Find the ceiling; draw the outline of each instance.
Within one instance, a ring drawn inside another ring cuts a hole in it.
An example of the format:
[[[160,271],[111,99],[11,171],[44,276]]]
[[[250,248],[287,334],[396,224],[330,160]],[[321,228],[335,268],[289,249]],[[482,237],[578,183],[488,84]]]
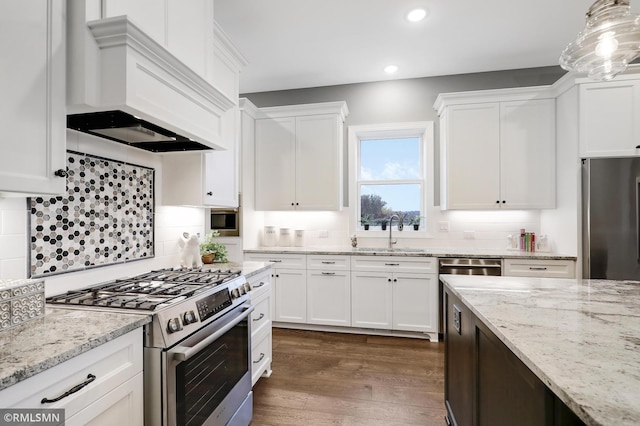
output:
[[[558,58],[562,50],[584,27],[584,15],[594,0],[248,0],[215,0],[215,18],[249,63],[241,72],[240,93],[247,93],[362,82],[457,74],[558,65]],[[406,13],[416,7],[426,8],[430,14],[420,23],[410,23],[405,18]],[[392,77],[384,73],[383,68],[392,63],[400,68]],[[636,13],[637,5],[632,5],[632,11]]]

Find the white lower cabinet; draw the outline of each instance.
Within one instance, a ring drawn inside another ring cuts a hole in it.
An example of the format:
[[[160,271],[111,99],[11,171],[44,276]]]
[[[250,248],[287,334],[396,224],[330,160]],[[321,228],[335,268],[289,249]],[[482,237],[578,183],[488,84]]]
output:
[[[309,255],[307,259],[307,323],[320,325],[351,326],[351,293],[350,276],[348,268],[349,262],[349,256],[325,256]]]
[[[142,328],[137,329],[20,382],[0,392],[0,398],[3,408],[42,408],[65,409],[65,425],[143,425],[143,343]],[[89,379],[89,374],[96,378],[80,390],[52,403],[42,403],[43,398],[54,399]]]
[[[272,350],[272,305],[271,301],[272,297],[271,271],[270,269],[253,276],[247,278],[252,288],[250,294],[250,302],[255,308],[250,317],[251,323],[251,367],[252,387],[257,382],[260,377],[267,377],[271,376]]]
[[[539,277],[546,278],[575,278],[575,270],[576,264],[574,260],[551,259],[527,259],[505,258],[503,266],[503,276]]]
[[[429,333],[432,338],[437,339],[438,325],[438,293],[437,258],[384,257],[354,256],[351,261],[352,317],[352,326],[356,327],[403,331],[413,331]]]

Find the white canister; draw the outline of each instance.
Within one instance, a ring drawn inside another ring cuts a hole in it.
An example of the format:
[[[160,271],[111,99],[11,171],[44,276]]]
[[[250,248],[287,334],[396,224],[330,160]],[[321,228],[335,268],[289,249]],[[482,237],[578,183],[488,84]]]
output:
[[[277,238],[276,231],[276,227],[274,226],[265,226],[263,232],[263,246],[268,247],[272,247],[276,245]]]
[[[292,245],[291,238],[291,233],[289,228],[280,228],[279,243],[280,246],[290,246]]]
[[[299,247],[303,247],[304,245],[304,230],[300,229],[298,229],[294,231],[294,246]]]

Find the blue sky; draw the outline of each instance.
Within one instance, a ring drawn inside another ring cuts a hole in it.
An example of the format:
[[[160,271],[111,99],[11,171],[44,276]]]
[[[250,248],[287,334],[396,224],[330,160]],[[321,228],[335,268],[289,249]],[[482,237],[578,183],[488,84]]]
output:
[[[376,180],[381,179],[393,181],[412,179],[420,179],[420,144],[418,138],[404,138],[402,139],[382,139],[362,140],[360,146],[360,155],[361,163],[360,180]],[[395,211],[405,211],[420,210],[419,199],[420,185],[393,184],[391,185],[367,185],[362,187],[362,194],[379,194],[387,203],[387,207]]]

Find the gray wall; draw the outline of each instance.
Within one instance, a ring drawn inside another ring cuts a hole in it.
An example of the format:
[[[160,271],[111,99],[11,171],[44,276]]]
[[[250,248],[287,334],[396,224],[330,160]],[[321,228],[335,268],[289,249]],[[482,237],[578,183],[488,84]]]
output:
[[[435,125],[435,174],[436,178],[434,192],[436,205],[439,205],[439,133],[438,118],[433,105],[439,93],[546,85],[550,85],[560,78],[566,72],[558,66],[536,68],[469,74],[363,83],[279,91],[244,94],[240,95],[249,99],[258,107],[278,106],[336,101],[346,101],[349,109],[349,114],[345,122],[345,142],[347,126],[354,125],[416,121],[433,121]],[[345,178],[345,206],[348,199],[347,183]],[[345,169],[345,177],[349,175]]]

